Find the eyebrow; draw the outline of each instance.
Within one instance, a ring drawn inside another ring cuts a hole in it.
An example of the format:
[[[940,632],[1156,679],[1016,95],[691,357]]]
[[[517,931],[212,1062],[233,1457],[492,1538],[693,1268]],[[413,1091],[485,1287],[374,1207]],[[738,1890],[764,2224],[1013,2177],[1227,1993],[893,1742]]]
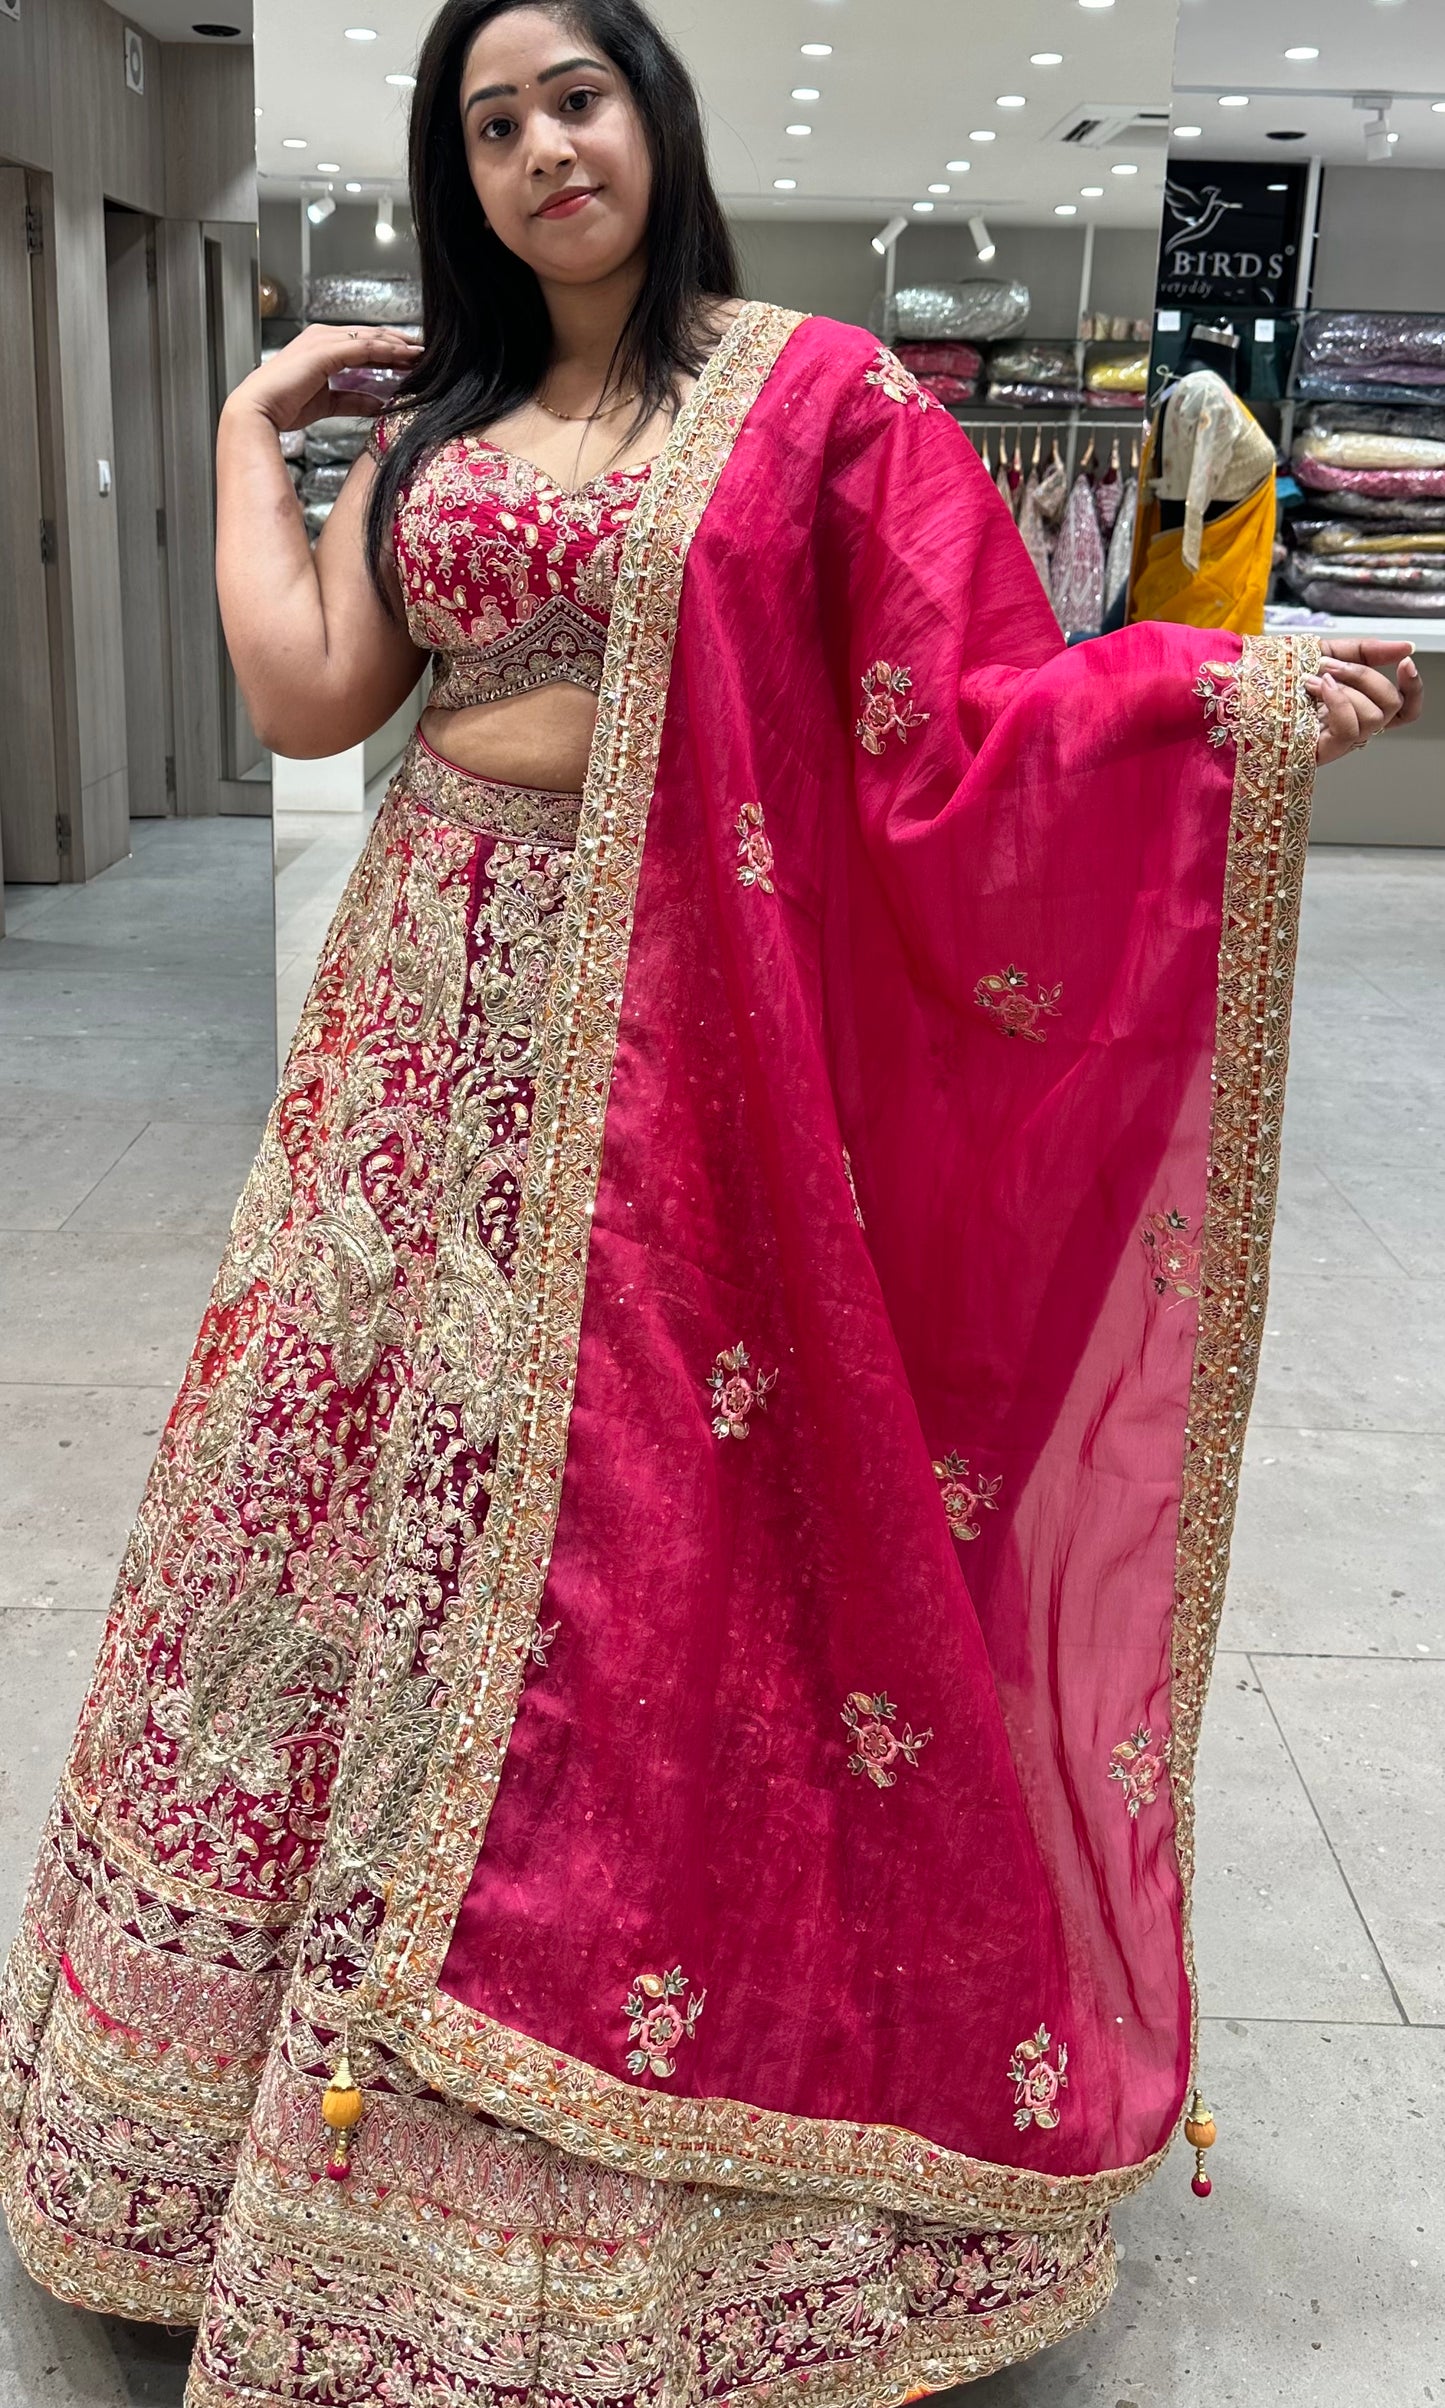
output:
[[[588,68],[606,73],[604,62],[584,57],[577,57],[562,62],[542,72],[535,80],[540,84],[547,84],[565,74]],[[475,105],[501,97],[517,97],[518,87],[506,83],[478,89],[468,97],[463,110],[464,119]]]

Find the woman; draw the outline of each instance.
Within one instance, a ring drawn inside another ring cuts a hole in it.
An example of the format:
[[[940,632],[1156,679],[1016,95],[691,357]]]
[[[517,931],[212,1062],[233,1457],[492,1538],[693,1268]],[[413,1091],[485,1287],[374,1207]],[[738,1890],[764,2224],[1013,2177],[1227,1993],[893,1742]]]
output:
[[[858,330],[743,306],[686,76],[633,0],[448,0],[424,45],[411,133],[427,339],[312,328],[231,396],[219,445],[221,597],[236,669],[261,734],[286,752],[331,752],[386,720],[435,648],[441,676],[339,910],[144,1503],[7,1982],[8,2218],[28,2267],[69,2300],[199,2326],[191,2403],[575,2401],[900,2398],[982,2374],[1087,2319],[1113,2284],[1108,2208],[1154,2170],[1190,2084],[1189,1781],[1262,1306],[1294,918],[1313,766],[1419,707],[1415,673],[1383,644],[1316,675],[1317,647],[1143,628],[1066,655],[1012,527],[951,419]],[[325,380],[351,362],[406,365],[406,384],[309,556],[275,433],[332,407]]]

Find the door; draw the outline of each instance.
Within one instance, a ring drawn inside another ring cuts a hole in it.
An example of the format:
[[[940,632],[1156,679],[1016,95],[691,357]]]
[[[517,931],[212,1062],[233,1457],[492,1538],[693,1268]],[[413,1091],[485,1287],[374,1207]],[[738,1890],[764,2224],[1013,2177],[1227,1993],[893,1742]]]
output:
[[[49,627],[50,585],[56,574],[56,530],[46,516],[42,476],[31,245],[39,240],[39,214],[27,208],[26,176],[21,167],[0,162],[0,425],[6,432],[0,451],[0,728],[0,856],[7,881],[55,882],[61,877]]]
[[[116,517],[124,611],[122,633],[124,663],[129,812],[132,817],[163,816],[174,810],[174,789],[168,591],[160,401],[160,351],[154,222],[148,217],[107,203],[105,215]]]

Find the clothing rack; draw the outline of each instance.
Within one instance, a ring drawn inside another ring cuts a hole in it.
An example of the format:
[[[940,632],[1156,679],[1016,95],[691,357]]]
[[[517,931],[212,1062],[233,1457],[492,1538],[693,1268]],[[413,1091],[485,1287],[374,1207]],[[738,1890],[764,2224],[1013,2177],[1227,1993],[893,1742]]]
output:
[[[1136,409],[1068,409],[1052,412],[1041,406],[1024,413],[1006,406],[991,410],[987,403],[950,404],[951,412],[977,449],[981,449],[981,436],[1013,436],[1020,441],[1035,432],[1060,438],[1068,478],[1071,484],[1078,464],[1080,431],[1086,428],[1114,434],[1129,428],[1142,436],[1148,421],[1147,411]]]

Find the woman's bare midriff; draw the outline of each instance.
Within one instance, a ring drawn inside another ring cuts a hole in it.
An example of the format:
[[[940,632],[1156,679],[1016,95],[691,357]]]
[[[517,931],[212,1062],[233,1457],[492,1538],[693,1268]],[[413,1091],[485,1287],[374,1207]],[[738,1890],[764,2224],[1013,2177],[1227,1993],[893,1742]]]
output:
[[[495,782],[559,793],[579,793],[585,782],[596,715],[596,697],[578,687],[560,683],[485,705],[449,710],[426,708],[420,722],[421,733],[433,750],[475,776]]]

